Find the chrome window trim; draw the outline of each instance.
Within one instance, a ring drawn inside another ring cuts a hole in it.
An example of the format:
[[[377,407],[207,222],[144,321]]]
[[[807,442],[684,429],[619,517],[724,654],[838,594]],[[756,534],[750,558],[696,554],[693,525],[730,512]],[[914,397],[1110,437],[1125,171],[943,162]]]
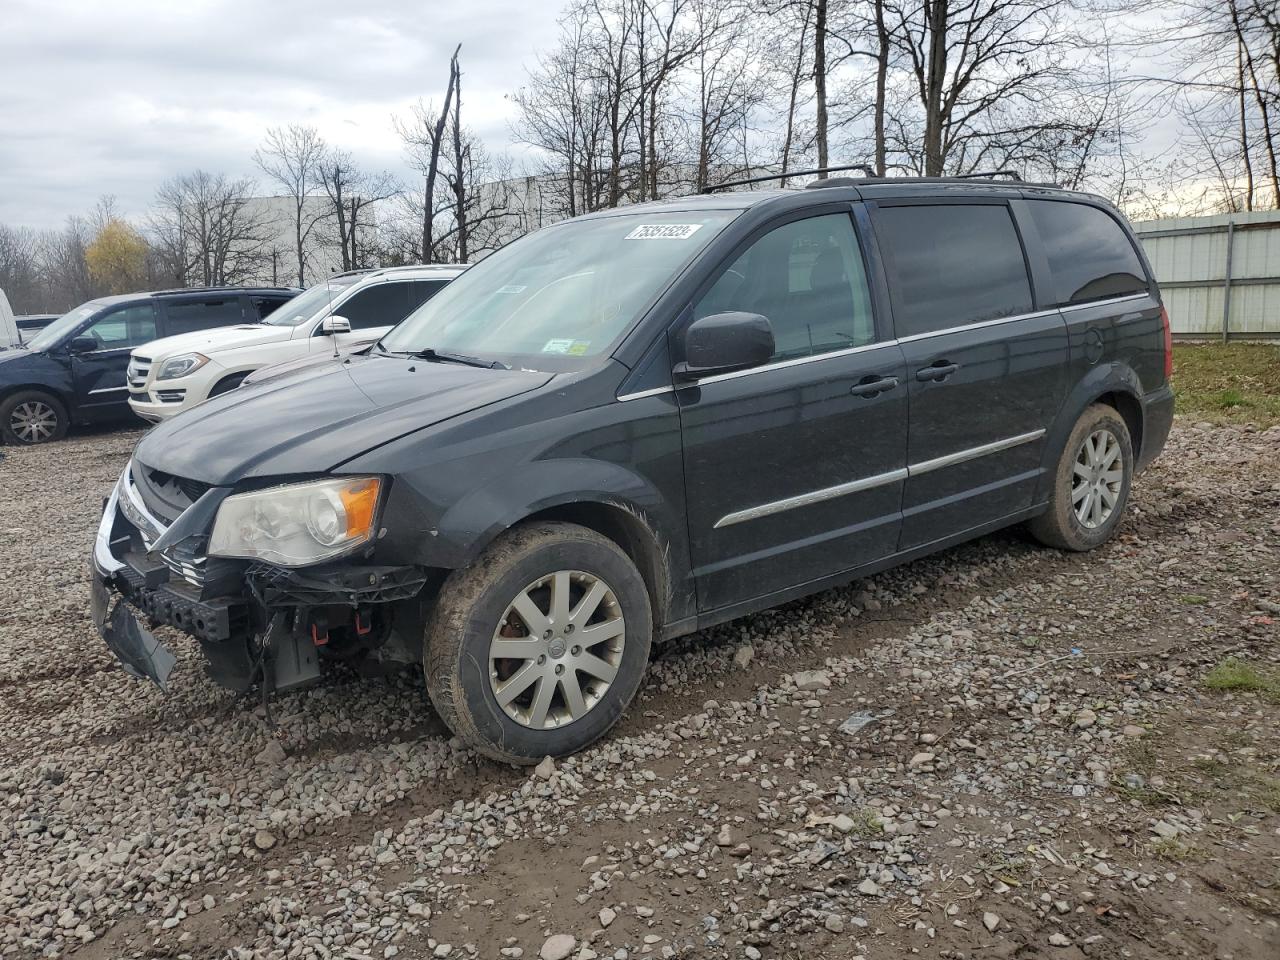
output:
[[[969,330],[985,328],[1023,320],[1035,319],[1055,315],[1058,311],[1057,307],[1043,310],[973,322],[905,336],[897,339],[897,343],[908,343]]]
[[[1006,450],[1038,439],[1046,434],[1045,428],[1033,431],[964,450],[902,468],[744,509],[727,514],[714,524],[713,529],[717,529],[888,484]]]
[[[713,530],[853,493],[907,479],[908,471],[905,467],[892,471],[813,491],[734,512],[726,515],[716,522]]]
[[[1153,299],[1152,291],[1148,290],[1142,292],[1082,303],[1064,305],[1056,309],[1062,312],[1071,312],[1119,303],[1141,299]]]
[[[835,351],[807,356],[712,376],[676,385],[663,386],[617,396],[616,400],[623,402],[660,395],[684,389],[812,362],[860,353],[879,348],[913,342],[964,331],[1000,325],[1022,320],[1035,319],[1061,313],[1099,307],[1153,297],[1149,291],[1086,303],[1069,305],[977,322],[880,341]]]
[[[1045,435],[1046,430],[1043,428],[1000,440],[911,465],[907,468],[910,476],[915,476],[941,469],[994,453],[1003,451],[1038,439]]]

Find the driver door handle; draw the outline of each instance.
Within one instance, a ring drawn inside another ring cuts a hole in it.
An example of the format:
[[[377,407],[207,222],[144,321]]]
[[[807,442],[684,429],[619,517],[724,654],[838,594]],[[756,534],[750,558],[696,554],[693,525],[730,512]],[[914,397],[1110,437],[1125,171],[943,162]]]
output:
[[[953,374],[959,369],[959,365],[945,361],[939,361],[934,364],[917,370],[915,376],[918,381],[925,382],[931,381],[938,382],[942,381]]]
[[[867,398],[873,397],[882,392],[896,388],[899,384],[898,377],[879,377],[859,383],[851,388],[850,393],[855,396]]]

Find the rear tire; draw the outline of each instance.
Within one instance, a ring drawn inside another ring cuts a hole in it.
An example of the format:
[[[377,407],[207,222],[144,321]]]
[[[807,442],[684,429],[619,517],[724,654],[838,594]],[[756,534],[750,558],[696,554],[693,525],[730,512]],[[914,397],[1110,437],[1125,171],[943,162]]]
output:
[[[10,395],[0,402],[0,436],[6,444],[33,445],[60,439],[66,434],[69,426],[69,418],[65,407],[61,401],[47,392],[36,390],[23,390]]]
[[[1028,522],[1029,531],[1043,544],[1061,549],[1079,552],[1095,549],[1111,538],[1122,517],[1130,491],[1134,459],[1130,436],[1126,423],[1115,409],[1103,404],[1094,404],[1085,410],[1068,437],[1054,474],[1049,510]]]
[[[498,761],[531,765],[546,756],[563,756],[585,748],[615,726],[638,689],[648,661],[653,631],[649,596],[636,566],[615,543],[589,529],[562,522],[543,522],[515,528],[497,539],[470,567],[453,572],[442,587],[425,634],[424,665],[429,696],[447,726],[468,745]]]

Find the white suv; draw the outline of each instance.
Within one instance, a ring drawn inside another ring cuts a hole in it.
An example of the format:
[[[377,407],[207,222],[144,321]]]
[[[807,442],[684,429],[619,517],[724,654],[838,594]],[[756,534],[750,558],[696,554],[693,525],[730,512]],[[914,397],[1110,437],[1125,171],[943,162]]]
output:
[[[343,351],[374,341],[463,272],[465,265],[435,265],[389,268],[343,274],[313,286],[263,319],[261,323],[222,327],[160,339],[134,349],[127,372],[130,408],[146,421],[159,422],[214,396],[235,388],[252,372],[265,366],[313,355]]]

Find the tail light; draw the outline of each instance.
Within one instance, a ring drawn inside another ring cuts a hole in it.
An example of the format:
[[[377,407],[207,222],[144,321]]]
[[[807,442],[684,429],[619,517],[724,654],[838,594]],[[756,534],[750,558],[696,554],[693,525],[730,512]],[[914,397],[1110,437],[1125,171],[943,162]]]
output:
[[[1164,372],[1166,380],[1171,379],[1173,372],[1173,358],[1171,326],[1167,308],[1162,305],[1161,310],[1161,319],[1163,331],[1164,363]]]

